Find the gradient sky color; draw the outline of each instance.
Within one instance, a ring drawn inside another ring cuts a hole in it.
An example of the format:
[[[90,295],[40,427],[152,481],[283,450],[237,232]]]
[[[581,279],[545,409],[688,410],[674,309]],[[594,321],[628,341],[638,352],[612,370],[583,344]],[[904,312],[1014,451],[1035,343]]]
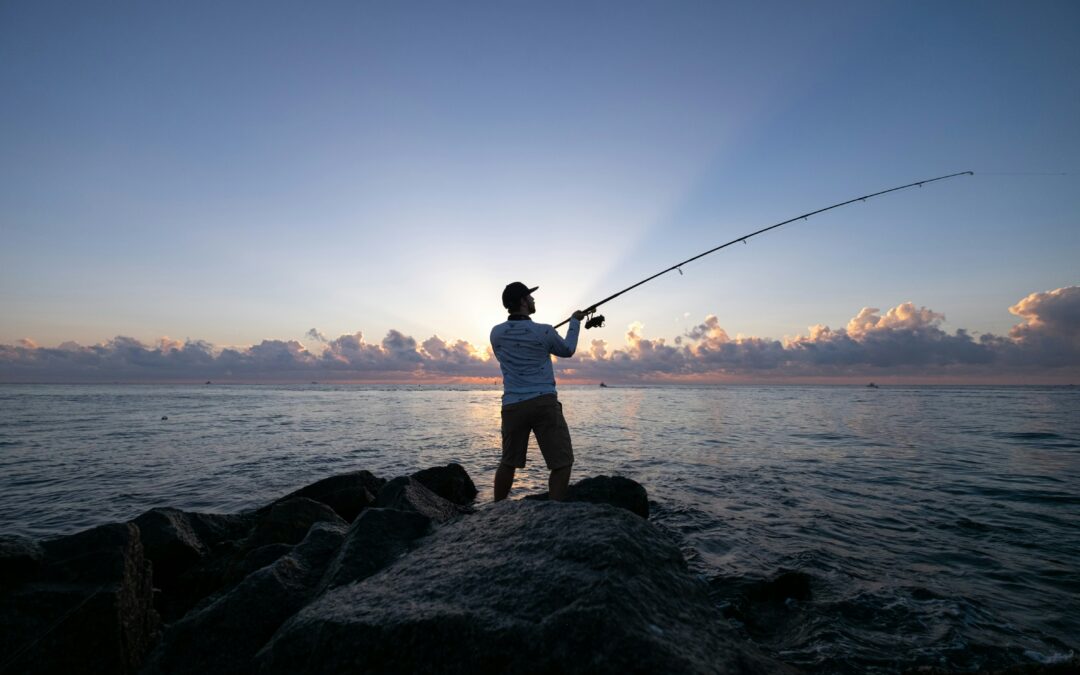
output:
[[[620,343],[630,322],[641,322],[650,336],[679,336],[714,313],[729,333],[779,338],[804,334],[812,324],[842,326],[863,307],[891,308],[907,300],[946,315],[945,328],[1004,334],[1018,321],[1007,308],[1031,293],[1077,285],[1080,244],[1080,5],[1074,2],[586,3],[74,3],[0,4],[0,306],[0,345],[31,337],[39,345],[93,344],[121,334],[151,343],[164,335],[243,347],[269,338],[302,340],[311,327],[331,337],[360,331],[377,341],[391,329],[486,345],[489,328],[504,317],[497,297],[511,279],[539,286],[537,319],[550,323],[645,276],[750,230],[853,196],[957,170],[978,173],[825,214],[692,264],[604,307],[610,327],[585,335]]]

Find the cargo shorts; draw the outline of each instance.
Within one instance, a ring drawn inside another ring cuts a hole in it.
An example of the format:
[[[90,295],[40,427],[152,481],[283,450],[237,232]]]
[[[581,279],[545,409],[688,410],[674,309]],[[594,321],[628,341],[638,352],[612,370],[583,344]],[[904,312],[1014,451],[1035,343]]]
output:
[[[562,412],[562,406],[554,393],[507,405],[502,408],[502,464],[522,469],[526,463],[526,453],[530,432],[535,433],[538,445],[548,467],[552,471],[571,466],[574,460],[570,434]]]

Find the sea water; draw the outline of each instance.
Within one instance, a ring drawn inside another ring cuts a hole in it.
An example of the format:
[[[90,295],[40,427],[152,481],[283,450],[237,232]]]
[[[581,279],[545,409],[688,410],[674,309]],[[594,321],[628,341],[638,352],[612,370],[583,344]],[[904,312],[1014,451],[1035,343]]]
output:
[[[654,523],[680,543],[693,571],[707,579],[723,620],[732,630],[783,660],[815,672],[897,672],[917,665],[937,665],[963,670],[1066,659],[1080,646],[1080,388],[748,386],[564,387],[559,387],[576,454],[574,478],[613,473],[639,480],[649,491]],[[378,386],[104,386],[4,385],[0,387],[0,534],[48,537],[134,517],[149,507],[168,505],[190,510],[232,512],[261,505],[293,489],[337,473],[363,468],[387,478],[450,462],[462,463],[478,484],[480,507],[491,499],[490,479],[499,458],[499,390],[484,387]],[[519,472],[513,496],[546,489],[547,470],[533,445],[528,468]],[[768,592],[777,577],[797,590]],[[756,610],[746,598],[772,598]]]

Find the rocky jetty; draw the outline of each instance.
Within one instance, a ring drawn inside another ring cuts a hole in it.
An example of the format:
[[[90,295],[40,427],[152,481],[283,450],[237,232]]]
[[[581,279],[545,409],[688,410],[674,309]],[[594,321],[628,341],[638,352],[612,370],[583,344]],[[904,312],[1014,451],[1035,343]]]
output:
[[[463,468],[453,464],[386,481],[364,471],[330,477],[287,495],[255,511],[232,515],[191,513],[169,508],[153,509],[131,521],[42,542],[9,537],[0,541],[0,672],[200,673],[389,672],[411,673],[566,672],[790,673],[790,669],[728,632],[700,580],[688,572],[679,548],[647,521],[648,501],[643,486],[622,477],[590,477],[572,486],[566,504],[538,498],[474,507],[476,487]]]

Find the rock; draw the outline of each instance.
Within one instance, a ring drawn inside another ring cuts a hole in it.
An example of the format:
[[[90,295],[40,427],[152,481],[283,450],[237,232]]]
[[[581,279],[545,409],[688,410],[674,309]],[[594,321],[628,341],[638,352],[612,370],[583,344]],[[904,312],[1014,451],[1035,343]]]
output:
[[[445,523],[462,515],[472,513],[473,509],[449,501],[434,493],[412,477],[399,477],[388,482],[381,490],[374,504],[375,508],[387,508],[420,513],[437,523]]]
[[[729,635],[707,596],[705,584],[689,572],[679,550],[656,527],[622,509],[596,504],[504,501],[438,529],[418,548],[367,580],[330,590],[286,622],[256,657],[262,673],[414,672],[437,673],[650,673],[782,673],[793,671]]]
[[[254,514],[249,513],[237,514],[218,514],[194,512],[185,512],[192,528],[205,546],[212,547],[224,541],[242,539],[248,535],[255,521]]]
[[[329,567],[322,583],[322,589],[332,588],[364,579],[390,564],[410,549],[410,544],[430,531],[431,519],[417,512],[378,508],[369,508],[364,511],[351,526],[337,555]]]
[[[44,556],[44,550],[38,543],[26,537],[18,536],[2,536],[0,540],[0,588],[24,582],[32,579],[39,573]]]
[[[742,622],[749,633],[757,638],[784,632],[788,623],[798,616],[799,603],[812,599],[812,577],[806,573],[795,571],[782,571],[771,579],[754,582],[746,586],[739,595],[724,611],[726,616]]]
[[[211,514],[186,514],[195,533],[205,532],[206,539],[199,538],[205,544],[219,538],[195,564],[188,567],[173,580],[159,585],[162,591],[158,604],[161,615],[165,621],[171,623],[182,617],[204,598],[232,587],[253,571],[270,563],[287,552],[304,538],[313,524],[326,521],[343,527],[347,524],[327,505],[305,498],[293,498],[233,520]],[[250,533],[242,540],[224,538],[245,533],[250,526]]]
[[[242,579],[244,574],[242,570],[244,559],[254,551],[241,550],[240,542],[232,541],[223,541],[218,544],[198,563],[187,570],[177,579],[173,587],[166,592],[162,592],[158,599],[158,611],[166,623],[171,623],[183,616],[200,601],[231,583],[235,583]]]
[[[474,483],[466,471],[460,464],[450,463],[445,466],[428,468],[412,474],[411,477],[442,498],[459,505],[467,505],[473,502],[478,493]]]
[[[252,673],[252,658],[282,623],[296,612],[311,598],[329,562],[344,539],[346,528],[343,523],[320,522],[313,525],[304,540],[285,556],[249,575],[235,587],[204,602],[167,629],[160,645],[151,656],[143,673]]]
[[[206,554],[206,547],[194,530],[185,512],[172,508],[156,508],[144,513],[132,521],[139,529],[146,557],[153,563],[153,577],[155,586],[166,591],[174,586],[177,578]]]
[[[241,579],[254,571],[271,564],[283,556],[294,550],[295,546],[286,544],[269,544],[253,550],[244,557],[238,568]]]
[[[41,542],[42,557],[35,581],[14,586],[0,594],[0,654],[4,655],[3,665],[8,672],[33,673],[79,672],[84,673],[136,673],[157,635],[159,620],[153,606],[153,589],[149,562],[145,559],[138,528],[130,523],[105,525],[69,536]]]
[[[247,536],[252,524],[252,517],[186,512],[173,508],[154,508],[131,521],[139,528],[147,557],[153,564],[153,583],[160,592],[156,599],[157,610],[166,621],[171,621],[180,616],[208,593],[218,588],[220,584],[192,583],[191,572],[205,566],[205,559],[212,551],[219,550],[222,542]],[[217,561],[208,566],[214,567]]]
[[[628,510],[646,519],[649,517],[649,506],[647,493],[644,487],[635,481],[621,476],[606,476],[602,475],[583,479],[569,486],[566,499],[567,502],[582,502],[607,504]],[[548,500],[548,492],[524,497],[528,500]]]
[[[320,502],[302,497],[296,497],[283,501],[275,502],[258,520],[249,536],[241,545],[245,553],[269,544],[296,544],[305,538],[311,526],[318,522],[329,522],[340,525],[347,525],[346,521],[339,516],[332,508]]]
[[[386,481],[373,475],[369,471],[361,470],[326,478],[287,495],[260,511],[266,511],[278,504],[299,497],[310,499],[327,505],[348,523],[352,522],[362,510],[371,504]]]

